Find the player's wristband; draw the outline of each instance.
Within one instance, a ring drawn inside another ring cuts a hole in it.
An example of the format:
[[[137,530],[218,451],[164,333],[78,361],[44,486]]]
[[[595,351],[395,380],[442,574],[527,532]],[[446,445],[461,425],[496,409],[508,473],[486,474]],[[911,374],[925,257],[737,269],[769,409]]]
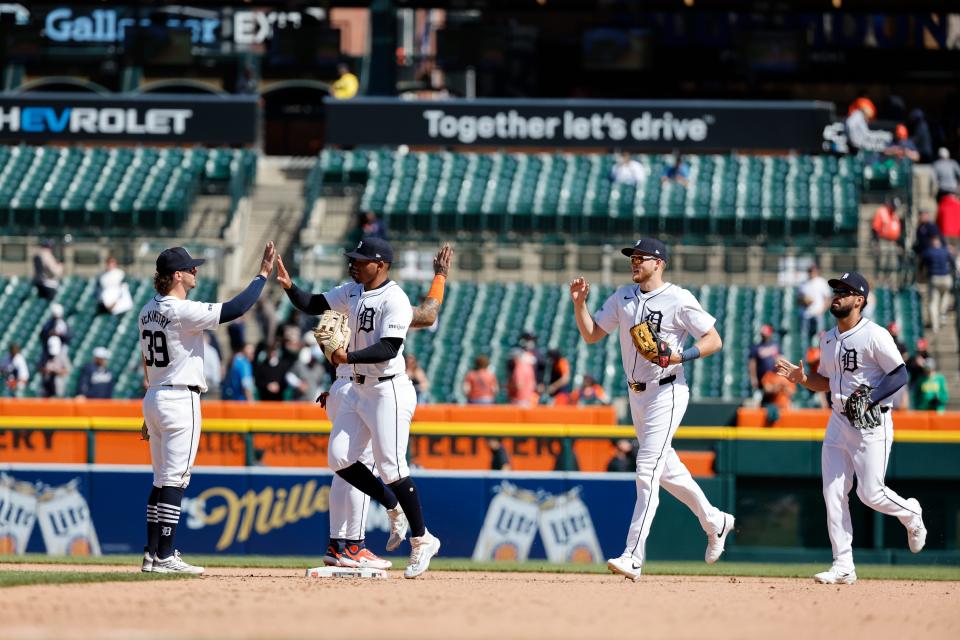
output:
[[[430,289],[429,290],[426,297],[437,300],[438,304],[442,304],[446,277],[441,274],[436,274]]]
[[[700,358],[701,354],[699,348],[695,346],[691,346],[691,347],[683,351],[681,355],[681,362],[685,362],[696,359]]]

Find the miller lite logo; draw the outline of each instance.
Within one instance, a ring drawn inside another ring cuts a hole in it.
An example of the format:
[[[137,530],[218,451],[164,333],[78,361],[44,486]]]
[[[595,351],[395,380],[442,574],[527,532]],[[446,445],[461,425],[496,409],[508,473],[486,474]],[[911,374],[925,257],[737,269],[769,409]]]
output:
[[[856,351],[857,350],[844,348],[841,360],[844,372],[855,372],[858,368],[858,355]]]
[[[374,320],[375,310],[371,308],[364,308],[358,316],[358,331],[372,332],[374,329]]]
[[[656,311],[652,311],[646,316],[645,320],[658,332],[662,331],[661,330],[662,319],[663,315],[662,312]]]

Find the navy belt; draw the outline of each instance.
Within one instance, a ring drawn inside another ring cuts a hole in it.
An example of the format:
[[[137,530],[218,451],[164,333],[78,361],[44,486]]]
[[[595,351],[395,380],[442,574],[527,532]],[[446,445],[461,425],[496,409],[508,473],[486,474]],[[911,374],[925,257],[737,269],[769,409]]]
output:
[[[165,384],[160,386],[166,387],[173,388],[185,386],[189,390],[197,394],[201,394],[201,390],[199,386],[195,385],[181,385]]]
[[[628,382],[630,389],[635,392],[638,393],[646,391],[649,383],[641,382]],[[665,386],[675,381],[677,377],[675,374],[661,379],[657,382],[659,386]]]
[[[373,376],[361,375],[354,376],[340,376],[340,378],[344,378],[356,382],[360,384],[365,384],[366,380]],[[396,374],[394,375],[378,377],[377,380],[379,382],[383,382],[388,381],[396,377]]]

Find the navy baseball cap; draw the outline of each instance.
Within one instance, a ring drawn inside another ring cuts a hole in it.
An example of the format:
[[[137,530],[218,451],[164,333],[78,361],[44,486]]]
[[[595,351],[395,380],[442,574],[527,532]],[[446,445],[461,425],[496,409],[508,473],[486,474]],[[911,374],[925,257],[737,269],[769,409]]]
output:
[[[159,273],[164,274],[169,274],[178,271],[184,271],[201,265],[205,263],[205,259],[193,259],[184,247],[174,247],[162,251],[158,257],[156,263],[156,268]]]
[[[857,295],[861,295],[866,298],[869,294],[869,283],[863,275],[857,272],[846,272],[839,278],[831,279],[827,282],[831,288],[845,288],[851,290]]]
[[[662,260],[667,261],[668,257],[668,251],[666,245],[659,240],[652,238],[642,238],[636,242],[634,246],[622,249],[621,253],[626,256],[629,257],[636,253],[639,253],[653,256]]]
[[[368,237],[361,240],[353,251],[347,252],[346,257],[358,260],[371,261],[381,261],[389,263],[393,263],[393,251],[390,245],[387,241],[377,237]]]

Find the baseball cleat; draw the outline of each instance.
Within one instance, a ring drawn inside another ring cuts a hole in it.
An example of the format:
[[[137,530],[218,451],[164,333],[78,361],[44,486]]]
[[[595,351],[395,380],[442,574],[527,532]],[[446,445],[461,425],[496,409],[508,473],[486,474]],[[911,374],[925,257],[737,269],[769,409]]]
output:
[[[141,568],[141,572],[153,572],[153,566],[156,559],[154,555],[152,555],[145,547]]]
[[[814,576],[814,582],[822,584],[853,584],[858,580],[854,570],[846,571],[834,566],[829,570],[824,572],[818,573]]]
[[[341,564],[343,555],[343,547],[342,543],[338,544],[336,543],[329,543],[323,561],[326,566],[345,566]]]
[[[152,571],[158,573],[184,573],[188,574],[199,575],[204,572],[204,568],[191,565],[182,560],[179,551],[174,551],[174,554],[167,558],[163,559],[158,558],[154,561]]]
[[[726,538],[733,529],[735,524],[735,519],[733,515],[726,513],[722,513],[722,527],[717,533],[707,534],[707,547],[705,553],[705,563],[712,564],[717,561],[724,551]]]
[[[386,551],[393,551],[399,547],[406,537],[409,526],[407,519],[400,506],[398,504],[395,508],[387,510],[391,526],[390,536],[385,546]]]
[[[362,546],[349,543],[345,545],[344,550],[340,557],[340,562],[339,566],[353,568],[370,568],[386,570],[392,568],[392,562],[381,558],[376,555],[368,549]]]
[[[911,552],[918,553],[924,548],[927,535],[927,530],[923,522],[922,515],[922,509],[919,503],[915,498],[911,498],[907,502],[909,509],[917,513],[911,520],[907,526],[908,538],[908,544]]]
[[[641,578],[642,568],[642,563],[635,558],[632,554],[625,554],[617,558],[607,560],[607,568],[613,573],[622,575],[626,578],[635,582],[639,582]]]
[[[410,563],[405,570],[404,577],[411,579],[417,577],[426,571],[433,556],[438,553],[441,545],[439,539],[434,536],[427,531],[420,537],[411,537],[411,548]]]

